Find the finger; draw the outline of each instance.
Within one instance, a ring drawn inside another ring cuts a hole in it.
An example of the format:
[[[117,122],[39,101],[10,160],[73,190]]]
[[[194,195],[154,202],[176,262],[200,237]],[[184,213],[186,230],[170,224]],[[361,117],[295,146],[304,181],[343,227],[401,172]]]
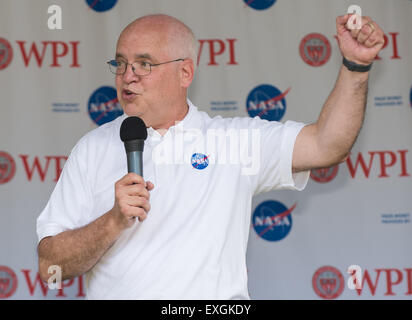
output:
[[[365,24],[369,23],[371,20],[371,18],[366,16],[360,18],[360,27],[358,28],[353,28],[353,26],[350,28],[352,37],[356,39],[360,36],[358,35],[362,33],[361,32]],[[353,22],[352,23],[353,25]]]
[[[148,190],[141,184],[132,184],[134,185],[126,186],[124,187],[125,191],[125,193],[129,196],[140,196],[144,197],[148,199],[150,198],[150,194]]]
[[[138,218],[139,220],[140,221],[144,221],[142,220],[146,219],[147,215],[146,211],[143,208],[139,207],[132,206],[128,206],[124,211],[124,215],[130,219],[133,218]]]
[[[336,19],[336,27],[338,35],[343,33],[347,31],[347,29],[346,24],[349,18],[349,15],[347,14],[343,16],[338,16]]]
[[[357,29],[351,29],[351,36],[356,39],[357,39],[359,34],[361,30],[361,28]]]
[[[338,16],[336,19],[336,23],[337,27],[341,26],[345,26],[350,16],[349,14],[346,14],[342,16]]]
[[[147,213],[143,210],[145,209],[140,208],[136,208],[136,213],[135,217],[137,217],[140,222],[144,221],[147,217]]]
[[[123,177],[117,182],[119,186],[122,186],[136,184],[145,184],[143,177],[135,173],[131,172],[129,173]]]
[[[138,197],[134,196],[136,197],[129,197],[127,200],[127,204],[130,206],[134,207],[138,207],[143,208],[146,213],[148,213],[149,212],[151,207],[150,203],[147,198],[142,197]]]
[[[147,218],[147,214],[145,214],[143,215],[138,217],[139,222],[142,222]]]
[[[375,29],[372,22],[367,22],[369,23],[364,24],[361,29],[357,37],[357,41],[360,43],[365,43],[368,38],[374,33]]]
[[[378,44],[379,42],[379,37],[376,33],[372,33],[369,38],[364,42],[364,45],[369,48],[371,48]]]
[[[148,181],[146,183],[146,188],[149,192],[150,191],[154,189],[154,184],[152,182]]]

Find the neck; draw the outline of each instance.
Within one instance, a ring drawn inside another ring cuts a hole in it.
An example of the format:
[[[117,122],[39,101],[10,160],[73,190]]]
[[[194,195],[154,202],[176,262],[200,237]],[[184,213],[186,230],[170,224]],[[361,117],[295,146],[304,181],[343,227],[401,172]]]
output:
[[[169,128],[177,124],[176,123],[176,122],[180,122],[184,119],[188,112],[189,108],[187,102],[183,108],[175,108],[176,112],[174,114],[173,118],[169,121],[166,122],[162,124],[152,126],[153,129],[159,132],[162,136],[166,133]]]

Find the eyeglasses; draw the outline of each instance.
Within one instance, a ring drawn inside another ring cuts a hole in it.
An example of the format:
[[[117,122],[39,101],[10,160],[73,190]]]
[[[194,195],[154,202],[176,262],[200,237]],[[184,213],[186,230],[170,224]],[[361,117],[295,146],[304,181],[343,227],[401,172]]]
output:
[[[161,65],[173,62],[182,61],[186,60],[182,58],[181,58],[173,60],[155,64],[152,64],[146,61],[139,61],[131,63],[128,63],[124,61],[118,60],[111,60],[106,63],[110,66],[109,67],[110,71],[114,74],[119,75],[123,75],[126,71],[128,65],[131,65],[133,73],[138,76],[143,76],[147,75],[151,73],[151,69],[152,67]]]

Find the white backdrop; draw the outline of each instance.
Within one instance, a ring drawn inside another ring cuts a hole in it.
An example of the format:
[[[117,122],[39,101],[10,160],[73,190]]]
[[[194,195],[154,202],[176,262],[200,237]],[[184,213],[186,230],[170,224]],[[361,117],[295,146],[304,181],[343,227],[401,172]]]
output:
[[[82,299],[85,294],[83,278],[66,281],[63,290],[50,290],[39,280],[36,253],[37,240],[35,226],[36,219],[48,200],[70,150],[83,134],[121,113],[114,89],[114,79],[105,62],[113,57],[118,35],[125,26],[137,17],[152,13],[166,13],[179,18],[192,28],[198,39],[199,64],[196,77],[190,91],[190,99],[205,112],[226,117],[259,115],[272,120],[314,122],[335,81],[341,62],[341,56],[334,37],[336,16],[345,13],[352,1],[338,0],[93,0],[0,0],[0,82],[1,102],[0,125],[0,299]],[[254,299],[412,299],[411,211],[412,169],[411,89],[412,81],[411,0],[357,0],[363,14],[373,17],[385,31],[387,43],[374,64],[371,76],[365,124],[348,160],[333,169],[314,172],[304,192],[281,191],[258,195],[254,200],[247,258],[250,296]],[[55,4],[62,8],[62,29],[48,30],[48,7]],[[348,287],[349,265],[359,265],[362,288],[354,291]],[[257,104],[270,111],[252,110]],[[284,212],[290,213],[282,218],[272,218]]]

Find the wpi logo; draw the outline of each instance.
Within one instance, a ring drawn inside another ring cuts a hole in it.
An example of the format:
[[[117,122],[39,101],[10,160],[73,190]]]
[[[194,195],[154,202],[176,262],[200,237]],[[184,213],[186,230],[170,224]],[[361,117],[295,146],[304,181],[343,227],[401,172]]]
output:
[[[318,296],[324,299],[334,299],[341,295],[343,291],[345,285],[343,276],[339,270],[331,266],[323,266],[317,270],[313,276],[312,281],[312,285],[314,290]]]
[[[0,152],[0,184],[3,184],[9,182],[14,176],[16,169],[15,161],[14,160],[8,153],[1,151]]]
[[[259,10],[263,10],[267,9],[273,5],[276,1],[277,0],[243,0],[246,5],[254,9]]]
[[[329,60],[331,53],[331,47],[330,43],[326,37],[321,34],[317,33],[312,33],[307,35],[301,40],[299,49],[301,58],[308,64],[315,67],[320,66],[324,64]]]
[[[95,90],[89,99],[88,104],[88,111],[91,119],[99,126],[103,124],[111,121],[122,115],[123,111],[117,97],[117,91],[112,87],[104,86]]]
[[[238,65],[235,55],[235,42],[238,40],[234,38],[229,38],[225,39],[198,39],[199,45],[197,63],[199,65],[201,58],[205,43],[209,50],[206,51],[209,57],[209,61],[207,66],[218,66],[221,62],[217,61],[216,57],[221,55],[226,52],[228,53],[228,58],[227,65]]]
[[[49,274],[56,272],[49,277],[47,282],[41,280],[39,272],[35,270],[34,275],[31,269],[21,269],[20,280],[13,270],[5,266],[0,266],[0,299],[8,298],[15,294],[18,284],[20,289],[20,295],[28,294],[33,297],[33,296],[37,297],[41,295],[42,297],[46,298],[50,297],[50,292],[55,291],[55,298],[67,298],[68,296],[66,290],[70,287],[78,291],[70,292],[69,295],[75,293],[76,295],[69,298],[80,298],[84,298],[85,296],[83,281],[83,276],[81,276],[60,282],[61,283],[51,282],[59,279],[59,275],[56,274],[57,270],[56,266],[51,266],[47,269]]]
[[[191,163],[194,169],[202,170],[204,169],[209,165],[209,161],[208,156],[205,155],[200,153],[194,153],[191,158]]]
[[[16,275],[13,270],[5,266],[0,266],[0,299],[5,298],[7,298],[14,294],[17,288],[17,279]]]
[[[277,88],[271,85],[267,84],[263,84],[256,87],[250,92],[247,98],[246,105],[247,111],[250,117],[254,117],[257,116],[263,119],[271,121],[279,121],[284,115],[286,111],[286,101],[285,96],[287,95],[291,88],[289,88],[283,93]]]
[[[277,241],[281,240],[287,236],[290,231],[292,227],[292,218],[291,213],[295,208],[297,204],[295,204],[289,209],[284,205],[277,201],[270,200],[261,203],[255,210],[253,216],[252,220],[253,227],[258,236],[268,241]]]
[[[9,42],[5,39],[4,38],[0,38],[0,70],[5,69],[11,62],[13,55],[13,51],[11,46]]]
[[[86,0],[86,2],[90,9],[92,9],[97,12],[102,12],[107,11],[113,8],[117,2],[117,0]]]
[[[310,177],[317,182],[321,183],[325,183],[329,182],[335,178],[337,174],[338,170],[338,165],[328,168],[317,169],[311,170]]]

